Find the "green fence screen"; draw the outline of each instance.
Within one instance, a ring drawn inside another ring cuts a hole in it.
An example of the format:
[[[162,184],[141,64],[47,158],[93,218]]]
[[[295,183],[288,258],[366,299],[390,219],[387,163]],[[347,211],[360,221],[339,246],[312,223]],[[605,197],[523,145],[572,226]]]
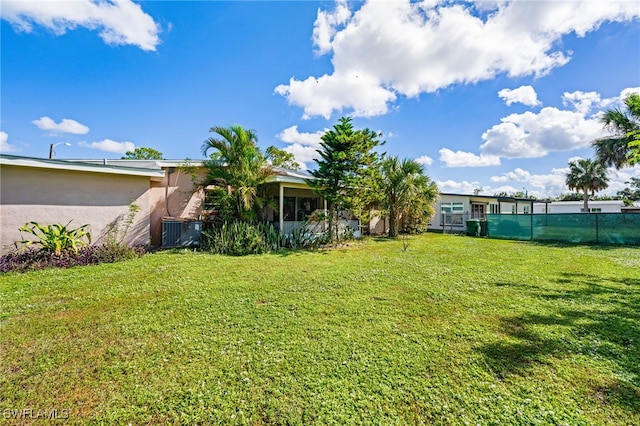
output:
[[[535,214],[527,215],[505,214],[486,214],[488,225],[488,233],[490,237],[507,239],[522,240],[550,241],[581,243],[624,244],[640,245],[640,214],[628,213],[581,213],[577,214]]]

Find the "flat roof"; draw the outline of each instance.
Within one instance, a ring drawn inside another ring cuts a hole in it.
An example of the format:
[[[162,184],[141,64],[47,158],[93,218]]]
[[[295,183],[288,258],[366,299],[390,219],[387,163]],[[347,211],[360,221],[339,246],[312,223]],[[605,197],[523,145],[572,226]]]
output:
[[[79,161],[75,161],[55,159],[48,159],[10,155],[6,154],[0,154],[0,165],[37,168],[58,170],[86,172],[148,177],[154,179],[160,179],[164,177],[164,170],[158,169],[157,170],[140,167],[128,167],[116,165],[112,165],[96,164]]]
[[[470,194],[448,193],[442,193],[441,191],[440,195],[453,196],[467,197],[472,198],[480,198],[491,199],[501,201],[519,201],[534,202],[537,201],[531,198],[509,197],[499,196],[477,195]]]
[[[111,165],[121,167],[129,167],[147,169],[158,170],[169,167],[184,167],[182,166],[204,167],[204,160],[192,160],[188,159],[180,160],[153,160],[131,159],[108,159],[68,159],[64,161],[85,163],[99,165]]]

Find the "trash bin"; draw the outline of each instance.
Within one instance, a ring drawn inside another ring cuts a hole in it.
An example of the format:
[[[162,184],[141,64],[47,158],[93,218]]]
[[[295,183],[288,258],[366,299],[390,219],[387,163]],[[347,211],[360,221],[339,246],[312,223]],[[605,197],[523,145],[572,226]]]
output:
[[[479,219],[471,219],[466,221],[467,235],[470,236],[480,236],[481,234],[481,224]]]
[[[485,237],[489,235],[488,232],[488,221],[486,220],[481,220],[480,223],[480,236],[481,236]]]

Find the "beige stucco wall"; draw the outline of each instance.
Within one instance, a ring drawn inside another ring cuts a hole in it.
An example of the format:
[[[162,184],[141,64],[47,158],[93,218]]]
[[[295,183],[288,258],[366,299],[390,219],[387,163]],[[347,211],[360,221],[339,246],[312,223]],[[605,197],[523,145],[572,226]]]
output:
[[[389,227],[387,218],[383,216],[377,216],[375,211],[374,213],[373,211],[371,219],[369,222],[369,233],[372,235],[381,235],[387,233]]]
[[[168,218],[191,219],[198,219],[202,211],[204,199],[204,192],[196,189],[193,176],[178,167],[172,168],[164,168],[165,175],[161,182],[152,182],[150,193],[150,204],[151,208],[150,223],[151,242],[155,245],[160,245],[162,241],[162,218]],[[204,176],[205,170],[202,168],[195,170],[196,174],[195,179],[198,183]]]
[[[101,242],[107,235],[108,229],[115,224],[121,227],[129,211],[129,206],[133,202],[140,208],[124,239],[125,244],[146,244],[150,237],[150,178],[146,176],[131,176],[80,171],[57,170],[3,165],[0,171],[0,251],[5,253],[14,247],[14,241],[22,239],[17,228],[32,220],[42,224],[66,223],[72,220],[70,227],[75,227],[89,223],[93,242]]]

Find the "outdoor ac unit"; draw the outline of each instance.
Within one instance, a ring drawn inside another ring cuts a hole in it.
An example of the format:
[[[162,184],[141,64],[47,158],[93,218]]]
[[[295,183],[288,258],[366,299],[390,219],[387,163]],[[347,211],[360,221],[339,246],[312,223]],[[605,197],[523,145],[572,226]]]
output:
[[[202,221],[164,220],[162,223],[162,247],[187,247],[198,246],[202,229]]]

